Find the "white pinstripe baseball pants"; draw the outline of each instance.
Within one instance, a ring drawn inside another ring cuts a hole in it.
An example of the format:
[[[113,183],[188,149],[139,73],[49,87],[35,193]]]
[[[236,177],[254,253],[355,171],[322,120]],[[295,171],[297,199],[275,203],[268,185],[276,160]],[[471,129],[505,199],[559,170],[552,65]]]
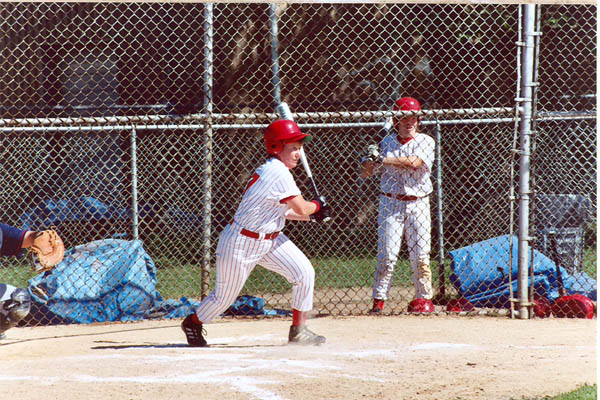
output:
[[[281,233],[274,240],[263,240],[250,238],[240,234],[241,228],[238,224],[232,223],[225,228],[220,236],[216,253],[216,280],[214,290],[204,299],[196,309],[196,313],[199,320],[205,324],[223,312],[234,302],[254,268],[258,264],[285,277],[292,285],[292,293],[291,308],[301,311],[310,311],[313,306],[313,298],[315,273],[311,263],[303,253],[288,237]]]
[[[403,234],[406,240],[412,269],[413,282],[416,292],[416,297],[431,299],[433,295],[431,279],[431,270],[429,262],[431,231],[431,221],[429,197],[420,198],[414,201],[403,201],[381,195],[380,199],[378,221],[378,258],[373,287],[373,298],[386,300],[394,278],[394,272],[402,242]]]

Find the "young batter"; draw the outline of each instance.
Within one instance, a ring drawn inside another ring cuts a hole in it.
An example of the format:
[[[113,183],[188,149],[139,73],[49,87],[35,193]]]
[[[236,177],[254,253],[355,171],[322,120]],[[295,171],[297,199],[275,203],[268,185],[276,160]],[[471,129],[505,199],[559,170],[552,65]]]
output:
[[[298,165],[303,142],[310,140],[310,136],[302,133],[295,122],[287,120],[279,120],[270,124],[264,132],[264,143],[270,158],[258,168],[247,183],[244,194],[232,221],[221,233],[216,252],[216,280],[214,290],[202,301],[193,314],[186,317],[182,323],[182,329],[185,333],[189,346],[202,347],[207,346],[203,331],[203,323],[207,323],[227,309],[236,299],[253,269],[258,264],[285,277],[292,285],[292,307],[293,319],[288,338],[290,343],[309,344],[320,344],[325,342],[325,338],[308,330],[305,325],[307,313],[313,307],[314,270],[309,260],[285,234],[281,233],[286,219],[307,221],[313,218],[320,222],[331,212],[323,196],[308,202],[303,198],[290,171]]]
[[[392,130],[382,141],[380,147],[380,158],[375,162],[369,159],[362,162],[361,177],[370,177],[376,172],[381,173],[381,189],[378,220],[378,257],[373,288],[373,313],[380,313],[390,290],[403,236],[407,242],[416,296],[409,306],[409,311],[433,312],[433,305],[430,300],[433,296],[430,262],[431,221],[429,200],[428,196],[433,190],[430,176],[435,154],[435,141],[429,136],[418,132],[419,116],[411,116],[394,119],[396,131]],[[409,97],[402,97],[396,103],[393,110],[418,111],[422,108],[416,99]]]

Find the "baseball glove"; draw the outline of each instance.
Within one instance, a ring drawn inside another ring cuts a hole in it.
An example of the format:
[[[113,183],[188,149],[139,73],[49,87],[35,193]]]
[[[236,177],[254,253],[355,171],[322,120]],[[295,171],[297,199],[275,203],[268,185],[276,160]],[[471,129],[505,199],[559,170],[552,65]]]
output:
[[[37,232],[33,243],[29,250],[32,263],[32,267],[35,272],[39,273],[50,270],[60,263],[64,257],[64,244],[58,233],[53,229],[48,230]]]
[[[374,144],[367,146],[367,149],[366,154],[362,160],[363,164],[365,162],[372,162],[378,164],[382,164],[383,162],[384,157],[379,153],[378,145]]]

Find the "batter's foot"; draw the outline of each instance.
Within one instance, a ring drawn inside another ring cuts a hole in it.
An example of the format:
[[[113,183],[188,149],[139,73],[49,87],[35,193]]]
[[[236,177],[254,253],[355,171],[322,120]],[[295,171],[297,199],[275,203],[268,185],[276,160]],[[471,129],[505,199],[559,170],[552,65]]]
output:
[[[326,339],[324,336],[320,336],[306,328],[306,326],[291,326],[289,333],[289,344],[312,345],[319,345],[325,343]]]
[[[384,300],[374,299],[372,308],[369,312],[370,315],[381,315],[383,311],[384,304]]]
[[[186,335],[187,341],[190,346],[195,347],[209,347],[204,337],[206,333],[201,323],[194,322],[192,318],[194,314],[191,314],[186,317],[181,324],[181,328]]]

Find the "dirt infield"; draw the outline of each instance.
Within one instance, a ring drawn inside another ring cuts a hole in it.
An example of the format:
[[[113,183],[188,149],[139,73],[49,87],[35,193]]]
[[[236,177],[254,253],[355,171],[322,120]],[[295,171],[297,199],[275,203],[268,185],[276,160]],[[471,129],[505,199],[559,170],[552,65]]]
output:
[[[88,400],[157,399],[161,400],[208,399],[228,400],[235,399],[303,400],[322,399],[516,399],[559,394],[585,384],[596,384],[596,346],[597,320],[546,319],[525,321],[499,317],[403,316],[392,317],[326,317],[309,320],[309,328],[327,337],[328,343],[318,347],[287,346],[288,319],[256,320],[219,320],[207,325],[209,348],[188,348],[177,320],[151,321],[125,324],[57,326],[11,329],[0,343],[0,378],[5,399],[84,399]]]

